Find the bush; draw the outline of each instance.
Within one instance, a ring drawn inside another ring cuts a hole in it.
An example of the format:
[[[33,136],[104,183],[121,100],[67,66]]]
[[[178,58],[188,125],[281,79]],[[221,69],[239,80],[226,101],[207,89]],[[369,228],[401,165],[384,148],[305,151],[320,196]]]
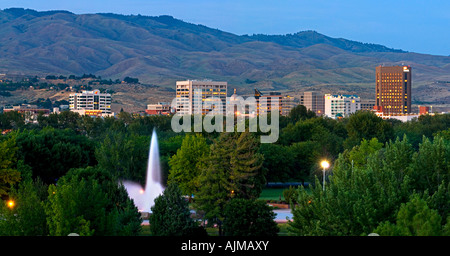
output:
[[[297,189],[291,186],[289,186],[289,188],[284,190],[283,193],[283,197],[284,197],[286,202],[290,204],[295,204],[297,203],[298,193]]]
[[[224,213],[225,218],[223,222],[224,235],[229,236],[277,236],[279,229],[276,222],[274,221],[275,215],[271,207],[261,200],[241,199],[231,199],[231,201],[225,206]]]

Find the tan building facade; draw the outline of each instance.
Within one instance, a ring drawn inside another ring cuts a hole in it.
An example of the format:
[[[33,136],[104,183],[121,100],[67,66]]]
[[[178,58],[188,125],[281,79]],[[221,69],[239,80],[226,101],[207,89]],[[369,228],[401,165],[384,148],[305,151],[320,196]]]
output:
[[[225,114],[226,107],[227,87],[227,82],[222,82],[207,80],[189,80],[185,81],[176,81],[176,112],[183,115],[189,115],[197,113],[206,114],[213,110],[211,109],[217,106],[211,103],[209,108],[207,102],[209,101],[213,102],[217,100],[221,101],[220,109],[215,110],[221,113]]]
[[[387,115],[407,114],[411,113],[411,86],[412,68],[409,66],[389,66],[391,67],[378,66],[376,69],[376,108],[380,111]]]

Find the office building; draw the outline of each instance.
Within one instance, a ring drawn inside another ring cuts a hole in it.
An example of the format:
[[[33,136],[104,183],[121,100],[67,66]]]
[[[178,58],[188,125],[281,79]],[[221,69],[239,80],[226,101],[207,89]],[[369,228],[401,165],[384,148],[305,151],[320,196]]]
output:
[[[376,69],[376,106],[374,107],[377,111],[381,111],[385,115],[392,115],[407,114],[411,113],[411,78],[412,68],[409,66],[391,66],[387,67],[383,66],[378,66]]]
[[[257,108],[257,114],[264,114],[271,113],[274,106],[271,105],[278,101],[278,109],[280,115],[289,115],[290,111],[298,102],[294,97],[287,95],[283,95],[278,92],[271,92],[263,94],[259,90],[255,88],[254,96],[256,100]]]
[[[204,80],[200,81],[196,80],[189,80],[185,81],[176,81],[176,112],[183,115],[186,114],[190,115],[196,113],[207,114],[215,108],[220,106],[220,109],[216,109],[217,112],[225,114],[226,107],[227,87],[227,82],[220,82],[208,80]],[[220,101],[220,105],[214,103]]]
[[[361,110],[367,110],[371,111],[373,110],[375,105],[376,105],[376,100],[374,99],[361,99],[360,104],[361,102]]]
[[[111,94],[107,93],[101,93],[98,89],[93,91],[83,91],[80,93],[71,93],[69,97],[69,107],[71,111],[80,113],[82,115],[99,116],[103,116],[114,115],[111,111]]]
[[[159,102],[156,104],[149,104],[148,103],[147,108],[145,111],[146,114],[151,115],[169,115],[171,112],[171,108],[170,103],[166,102]]]
[[[361,109],[360,97],[356,95],[337,95],[325,94],[325,115],[333,119],[347,117],[351,114]]]
[[[308,110],[315,112],[317,116],[319,116],[323,115],[325,111],[325,107],[324,94],[323,94],[316,92],[304,92],[300,97],[300,104],[305,106]]]

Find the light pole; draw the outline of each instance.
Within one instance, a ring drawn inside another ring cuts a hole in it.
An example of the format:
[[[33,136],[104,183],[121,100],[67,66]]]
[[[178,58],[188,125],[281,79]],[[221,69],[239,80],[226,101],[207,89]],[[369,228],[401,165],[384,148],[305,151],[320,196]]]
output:
[[[325,160],[324,159],[321,163],[321,165],[323,169],[323,191],[325,191],[325,173],[327,168],[329,168],[329,162]]]

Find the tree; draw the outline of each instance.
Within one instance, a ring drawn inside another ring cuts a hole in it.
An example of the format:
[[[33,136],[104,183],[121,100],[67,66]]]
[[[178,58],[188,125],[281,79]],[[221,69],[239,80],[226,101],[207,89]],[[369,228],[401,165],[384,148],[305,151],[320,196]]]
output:
[[[376,138],[382,143],[388,142],[389,140],[394,138],[394,131],[391,125],[387,122],[370,111],[358,111],[350,116],[346,125],[348,136],[344,143],[345,148],[350,149],[354,146],[359,144],[364,139],[369,140],[373,138]]]
[[[8,111],[10,112],[5,112],[0,114],[0,129],[20,129],[24,127],[25,125],[25,120],[24,115],[16,111]]]
[[[204,137],[200,134],[193,135],[187,134],[183,140],[181,147],[178,149],[176,154],[172,156],[169,160],[170,171],[169,172],[168,183],[177,183],[183,194],[191,196],[196,190],[198,186],[197,179],[205,159],[209,153],[209,147]]]
[[[17,160],[17,153],[18,149],[16,145],[15,135],[14,135],[0,142],[0,196],[6,195],[11,185],[12,185],[20,181],[20,174],[15,167]]]
[[[265,201],[260,200],[244,199],[234,198],[228,202],[224,209],[224,221],[223,223],[224,235],[229,236],[276,236],[279,231],[279,229],[274,219],[276,214],[272,211],[272,207],[268,206]]]
[[[90,236],[94,234],[96,227],[92,227],[93,224],[101,225],[99,223],[91,223],[90,219],[94,222],[100,222],[100,218],[105,215],[105,211],[103,207],[106,203],[107,198],[105,194],[101,192],[100,185],[96,182],[87,182],[83,180],[79,182],[67,182],[67,184],[62,183],[57,186],[53,185],[49,185],[49,198],[45,208],[49,230],[49,235],[54,236],[66,236],[71,233],[77,233],[82,236]]]
[[[315,112],[307,109],[304,105],[299,104],[290,110],[288,117],[291,123],[295,123],[299,121],[299,120],[312,118],[316,116]]]
[[[4,203],[0,207],[0,215],[3,219],[0,223],[0,235],[25,236],[44,236],[48,234],[46,222],[46,217],[43,205],[43,202],[39,196],[39,187],[43,185],[38,182],[34,182],[29,179],[20,183],[17,189],[12,190],[9,195],[10,199],[14,201],[16,205],[11,209],[7,209]]]
[[[130,77],[126,76],[128,77],[125,77],[123,81],[127,83],[137,83],[135,84],[139,83],[139,79],[138,78],[134,78]]]
[[[450,143],[446,142],[442,137],[435,137],[433,141],[424,136],[422,142],[419,146],[419,150],[414,155],[408,174],[414,181],[416,188],[421,191],[428,190],[429,193],[434,193],[438,188],[438,187],[443,181],[448,184],[450,181]]]
[[[369,155],[374,153],[380,150],[383,146],[383,144],[378,142],[378,138],[373,138],[370,140],[363,139],[360,145],[353,147],[353,148],[349,153],[349,159],[352,163],[353,166],[357,168],[361,168],[367,164],[367,159]]]
[[[223,210],[227,202],[232,198],[254,199],[258,197],[265,182],[264,173],[262,173],[262,168],[263,156],[258,151],[258,141],[248,131],[241,133],[222,133],[211,147],[211,151],[209,156],[206,160],[206,164],[199,178],[199,185],[195,200],[197,207],[205,212],[205,218],[209,220],[209,223],[219,223],[219,234],[222,234],[221,225],[223,218]]]
[[[425,200],[421,199],[418,194],[413,194],[410,201],[405,204],[402,204],[398,213],[395,224],[388,222],[384,222],[377,227],[374,232],[380,235],[393,236],[439,236],[443,235],[443,227],[441,224],[441,217],[437,211],[429,208]]]
[[[150,139],[148,136],[141,136],[131,135],[127,133],[113,131],[109,131],[100,145],[95,151],[95,155],[98,162],[98,166],[103,169],[108,170],[114,176],[123,179],[132,180],[144,184],[145,182],[148,159]]]
[[[137,209],[129,198],[124,187],[119,185],[118,180],[113,178],[109,173],[104,170],[97,168],[87,167],[89,168],[73,169],[58,181],[58,185],[49,185],[49,196],[45,208],[50,235],[63,236],[73,232],[83,235],[96,235],[100,236],[109,235],[137,235],[141,228],[141,223],[140,214]]]
[[[412,190],[411,179],[404,173],[411,160],[412,152],[404,154],[403,150],[411,146],[405,141],[396,140],[395,142],[389,142],[386,147],[374,152],[368,156],[366,163],[361,166],[352,166],[347,154],[340,154],[333,167],[332,174],[323,190],[318,178],[316,177],[315,184],[308,192],[301,186],[298,191],[299,195],[297,201],[298,205],[293,208],[293,220],[290,224],[292,232],[299,235],[359,235],[371,233],[382,221],[393,221],[400,205],[407,201]]]
[[[85,167],[89,165],[95,165],[96,163],[94,156],[95,145],[86,136],[78,135],[74,131],[67,129],[64,130],[48,127],[41,130],[25,130],[18,133],[16,141],[19,149],[18,154],[21,160],[26,164],[32,168],[33,177],[40,177],[46,184],[55,183],[57,179],[64,175],[72,168]]]
[[[291,147],[287,146],[270,143],[261,144],[259,152],[264,156],[264,161],[263,166],[267,171],[266,177],[267,181],[274,182],[285,182],[290,180],[295,179],[294,170],[295,155]]]
[[[190,211],[188,205],[188,203],[182,195],[181,191],[175,183],[171,183],[164,191],[162,195],[158,196],[155,200],[155,204],[151,209],[152,213],[150,216],[150,229],[153,236],[176,236],[197,235],[206,236],[206,231],[197,224],[194,220],[190,218]]]

